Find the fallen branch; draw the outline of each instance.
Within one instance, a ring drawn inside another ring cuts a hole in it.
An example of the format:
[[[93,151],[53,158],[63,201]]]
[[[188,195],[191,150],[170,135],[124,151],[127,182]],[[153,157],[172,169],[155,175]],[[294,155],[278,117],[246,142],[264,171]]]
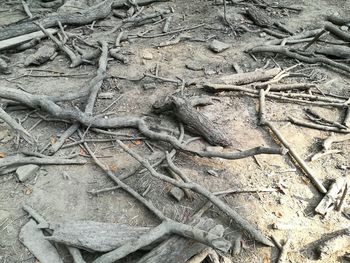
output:
[[[256,229],[247,221],[243,218],[234,210],[223,202],[217,197],[212,193],[197,183],[189,182],[188,183],[175,180],[157,172],[149,163],[136,153],[127,148],[125,144],[118,140],[116,142],[129,154],[139,162],[150,172],[152,176],[161,180],[172,184],[178,187],[190,189],[204,196],[225,213],[236,223],[243,229],[247,231],[254,239],[264,244],[269,246],[273,246],[270,240],[269,240],[261,233]]]
[[[331,24],[326,24],[324,28],[331,33],[341,39],[345,41],[350,42],[350,34],[346,32]]]
[[[307,122],[304,121],[291,116],[288,117],[288,118],[291,123],[305,127],[306,127],[319,130],[329,131],[339,133],[344,133],[346,134],[350,133],[350,130],[339,129],[339,128],[318,124]]]
[[[348,73],[350,73],[350,67],[344,64],[337,62],[334,61],[324,57],[318,56],[311,57],[309,56],[299,54],[290,50],[285,47],[281,46],[276,46],[270,45],[272,46],[257,46],[247,51],[250,53],[263,53],[268,52],[282,54],[288,57],[296,59],[300,61],[312,64],[319,63],[321,63],[344,71]]]

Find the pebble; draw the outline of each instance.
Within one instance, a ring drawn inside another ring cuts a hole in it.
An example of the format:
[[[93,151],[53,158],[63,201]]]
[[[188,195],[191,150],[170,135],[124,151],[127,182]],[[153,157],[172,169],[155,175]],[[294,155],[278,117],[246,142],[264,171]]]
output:
[[[217,53],[223,52],[224,51],[228,49],[231,45],[217,40],[213,40],[210,44],[209,47],[211,50]]]
[[[27,164],[29,165],[19,166],[21,167],[17,168],[16,173],[20,182],[23,182],[27,180],[34,175],[38,171],[40,167],[37,165],[31,164]]]
[[[144,51],[143,54],[143,59],[150,60],[154,59],[153,58],[153,54],[148,51]]]
[[[170,193],[178,202],[181,201],[184,196],[184,191],[181,189],[177,187],[173,187],[170,191]]]
[[[344,25],[345,26],[341,26],[340,29],[343,31],[348,31],[349,29],[349,27]]]

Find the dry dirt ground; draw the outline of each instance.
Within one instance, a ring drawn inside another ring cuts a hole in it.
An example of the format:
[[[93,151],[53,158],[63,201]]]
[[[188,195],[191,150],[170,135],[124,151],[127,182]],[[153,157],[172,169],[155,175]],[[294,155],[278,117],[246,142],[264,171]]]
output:
[[[172,36],[153,38],[137,38],[122,44],[123,51],[130,60],[128,66],[111,59],[108,64],[108,77],[101,90],[114,92],[113,99],[97,99],[96,112],[101,111],[120,95],[120,100],[109,110],[120,116],[128,115],[147,116],[157,123],[176,129],[179,124],[166,116],[158,116],[151,113],[151,105],[159,98],[178,90],[177,85],[146,79],[139,81],[129,81],[140,78],[145,72],[153,72],[158,64],[160,76],[173,79],[182,78],[188,81],[197,77],[203,77],[209,81],[218,75],[235,73],[232,64],[236,63],[245,71],[250,71],[263,67],[269,58],[271,67],[275,66],[270,56],[258,55],[255,61],[243,50],[274,38],[258,32],[235,33],[223,24],[221,17],[224,8],[209,0],[175,0],[164,3],[155,3],[146,7],[144,12],[170,7],[174,9],[172,29],[206,23],[203,27],[185,33],[199,41],[184,41],[176,45],[160,48],[156,46]],[[342,251],[324,260],[319,260],[313,249],[316,241],[328,234],[349,226],[349,220],[340,213],[333,211],[326,219],[315,214],[314,209],[322,197],[310,182],[291,161],[290,156],[264,155],[233,161],[195,157],[180,153],[174,161],[192,179],[214,192],[230,188],[243,189],[275,187],[284,187],[283,192],[233,194],[225,197],[227,203],[269,236],[274,235],[279,241],[288,237],[291,241],[289,256],[290,262],[346,262],[340,257],[347,251]],[[0,176],[0,262],[35,262],[34,258],[18,240],[19,231],[29,218],[21,208],[26,203],[32,206],[51,222],[66,220],[93,220],[103,222],[116,222],[142,226],[154,226],[159,223],[153,215],[121,189],[93,196],[87,191],[114,186],[112,182],[91,162],[90,158],[80,156],[90,162],[82,166],[43,166],[37,176],[24,183],[19,182],[13,174]],[[71,70],[68,59],[61,51],[54,60],[38,67],[23,67],[24,59],[35,51],[37,47],[18,53],[5,53],[10,59],[11,74],[0,76],[0,86],[22,88],[31,93],[44,94],[64,94],[86,89],[86,84],[96,73],[96,65],[85,65]],[[270,134],[257,125],[257,99],[246,96],[222,96],[212,104],[198,109],[226,132],[232,142],[231,150],[240,150],[260,146],[276,146]],[[305,106],[267,100],[267,117],[273,121],[297,152],[306,160],[320,149],[320,141],[328,137],[330,133],[292,125],[287,120],[287,115],[302,116]],[[349,13],[350,3],[344,0],[294,1],[280,0],[279,5],[303,7],[303,11],[299,13],[270,8],[266,10],[271,18],[286,25],[292,31],[319,28],[325,23],[324,15]],[[150,185],[150,190],[146,197],[169,217],[182,222],[206,202],[197,194],[193,201],[184,200],[178,203],[169,197],[169,185],[151,178],[148,173],[142,173],[125,180],[142,194]],[[302,72],[313,72],[313,78],[306,81],[317,83],[322,91],[349,97],[350,93],[348,76],[317,65],[302,64],[298,69]],[[343,152],[308,163],[319,179],[327,185],[329,180],[348,175],[346,171],[338,169],[339,165],[349,166],[349,146],[346,142],[336,146]],[[112,143],[95,143],[90,145],[98,156],[117,172],[132,168],[137,162]],[[77,27],[68,27],[67,31],[80,35],[91,43],[103,38],[112,44],[118,33],[106,34],[119,20],[111,15],[101,21],[96,21],[92,31],[89,25]],[[278,254],[278,249],[261,246],[244,236],[247,247],[238,255],[232,257],[233,263],[275,262]],[[38,149],[42,149],[69,127],[66,123],[41,121],[30,133],[39,141]],[[0,25],[5,26],[25,17],[21,10],[20,1],[0,1]],[[7,126],[3,123],[0,127],[1,151],[7,154],[30,147],[23,142],[17,147]],[[242,23],[255,31],[260,28],[249,24],[249,20],[242,15],[245,5],[227,5],[228,20],[234,25]],[[240,232],[221,212],[213,208],[206,214],[223,223],[226,228],[225,237],[233,242]],[[231,48],[217,55],[208,49],[208,39],[213,37],[230,44]],[[126,141],[129,147],[145,157],[152,153],[144,142]],[[312,107],[318,112],[335,120],[341,120],[342,112],[331,108]],[[64,72],[68,74],[87,74],[79,77],[35,77],[30,75],[46,75],[50,70]],[[132,34],[151,29],[154,34],[160,32],[163,23],[128,29]],[[278,56],[273,59],[283,68],[296,64],[296,61]],[[22,124],[28,130],[40,119],[34,112]],[[200,87],[194,85],[184,88],[186,96],[201,94]],[[74,151],[85,153],[77,146],[60,150],[56,156],[66,156]],[[274,230],[270,227],[274,223],[282,223],[294,226],[289,230]],[[15,117],[22,119],[28,114],[29,109],[9,113]],[[200,65],[204,70],[194,71],[186,68],[188,64]],[[156,89],[145,90],[142,85],[146,83],[155,83]],[[206,145],[204,140],[193,142],[193,147],[202,148]],[[62,247],[65,262],[73,262]],[[104,136],[89,132],[87,136],[94,138]],[[134,130],[122,130],[121,132],[138,135]],[[207,170],[216,170],[217,177],[210,175]],[[170,148],[161,144],[164,150]],[[35,5],[34,0],[27,3]],[[86,254],[91,259],[93,255]],[[41,44],[50,40],[43,40]]]

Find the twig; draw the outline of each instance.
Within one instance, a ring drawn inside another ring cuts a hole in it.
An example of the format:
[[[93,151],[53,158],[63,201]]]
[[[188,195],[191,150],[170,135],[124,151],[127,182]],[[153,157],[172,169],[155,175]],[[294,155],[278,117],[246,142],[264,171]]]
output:
[[[33,17],[33,14],[32,14],[26,1],[24,0],[21,1],[21,2],[24,10],[27,15],[29,18],[30,19],[34,18]]]
[[[13,118],[0,107],[0,119],[1,119],[6,123],[14,130],[16,134],[18,133],[24,140],[31,144],[35,143],[35,139],[30,135],[28,131],[23,128],[21,124],[17,123]]]
[[[182,32],[187,31],[193,30],[199,28],[199,27],[203,27],[205,25],[204,23],[202,24],[197,25],[190,27],[184,28],[171,31],[164,33],[153,35],[139,35],[140,38],[153,38],[165,36]]]
[[[334,132],[340,133],[344,133],[346,134],[350,133],[350,130],[339,129],[339,128],[327,126],[319,124],[312,123],[306,122],[304,121],[291,116],[289,116],[288,119],[294,124],[310,128],[315,129]]]

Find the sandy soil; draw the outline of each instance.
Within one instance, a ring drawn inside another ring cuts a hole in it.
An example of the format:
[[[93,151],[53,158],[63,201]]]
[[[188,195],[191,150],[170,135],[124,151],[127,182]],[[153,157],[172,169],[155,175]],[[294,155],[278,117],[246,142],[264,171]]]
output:
[[[137,82],[123,79],[136,79],[146,72],[153,72],[158,64],[160,76],[175,79],[179,76],[187,81],[199,77],[205,77],[209,81],[219,75],[236,73],[231,65],[236,62],[245,72],[263,67],[270,58],[270,67],[274,66],[271,58],[258,55],[256,62],[243,50],[274,38],[260,33],[240,33],[236,35],[221,23],[222,6],[208,0],[198,1],[175,0],[165,3],[155,3],[145,8],[146,12],[171,6],[175,10],[172,29],[204,23],[204,27],[185,33],[202,41],[185,41],[173,46],[158,48],[159,43],[168,40],[169,36],[149,39],[141,38],[123,43],[123,50],[131,61],[127,66],[112,60],[108,65],[108,77],[101,90],[114,92],[114,97],[109,100],[98,99],[95,112],[101,111],[120,95],[122,99],[110,110],[120,115],[152,116],[153,121],[176,129],[178,124],[167,116],[157,116],[151,113],[151,105],[159,98],[175,91],[178,87],[170,83],[155,82],[157,89],[143,90],[143,84],[154,81],[148,79]],[[273,235],[279,240],[289,237],[291,241],[290,262],[343,262],[341,256],[347,251],[342,251],[325,260],[319,260],[314,250],[315,242],[326,235],[349,226],[349,220],[338,212],[332,212],[326,219],[314,214],[314,209],[323,197],[293,163],[289,156],[264,155],[233,161],[195,157],[180,153],[175,162],[191,179],[214,191],[236,188],[241,189],[253,188],[284,187],[284,192],[235,194],[225,197],[225,201],[258,227],[268,236]],[[86,191],[113,186],[112,182],[88,159],[89,163],[83,166],[43,166],[37,176],[24,183],[19,182],[13,174],[0,176],[0,262],[35,262],[34,258],[18,240],[18,233],[29,217],[20,208],[27,202],[43,214],[46,219],[51,222],[66,220],[92,220],[104,222],[117,222],[143,226],[153,226],[159,223],[144,207],[124,192],[120,190],[93,196]],[[11,62],[11,74],[0,76],[0,85],[15,88],[20,87],[31,93],[48,94],[64,94],[86,89],[86,84],[95,74],[96,66],[88,65],[73,69],[68,68],[69,60],[62,52],[55,59],[39,67],[24,67],[23,63],[26,57],[36,51],[36,47],[20,53],[6,53]],[[258,100],[245,96],[226,96],[222,94],[214,105],[198,108],[217,125],[226,131],[232,143],[231,150],[247,149],[257,146],[276,146],[270,134],[257,125]],[[306,160],[320,149],[320,141],[328,137],[331,133],[295,126],[287,122],[287,115],[302,116],[306,106],[268,101],[267,106],[268,118],[273,121],[297,152]],[[330,14],[345,15],[350,8],[350,2],[343,0],[298,1],[280,0],[279,4],[304,7],[300,14],[269,8],[265,11],[276,21],[283,23],[292,31],[319,28],[325,23],[324,16]],[[204,204],[205,200],[197,194],[194,201],[185,200],[178,203],[169,197],[169,185],[151,178],[146,172],[125,180],[140,193],[151,187],[146,197],[169,217],[182,221]],[[318,65],[303,64],[298,69],[304,72],[314,72],[312,79],[298,81],[317,82],[322,91],[350,97],[349,77]],[[346,142],[336,146],[342,153],[328,156],[316,161],[308,163],[319,179],[328,185],[330,180],[347,175],[347,171],[338,169],[338,165],[349,165],[349,146]],[[117,172],[134,167],[137,162],[112,143],[96,143],[91,145],[98,156],[103,156],[103,161],[113,167]],[[244,237],[248,245],[242,253],[231,258],[236,263],[265,262],[276,262],[278,250],[261,246]],[[86,26],[75,28],[68,27],[67,31],[79,34],[92,43],[103,37],[112,43],[118,33],[106,34],[119,20],[110,16],[102,21],[97,21],[93,31]],[[42,121],[31,132],[39,141],[38,149],[42,148],[68,128],[67,124]],[[5,26],[25,17],[21,11],[21,5],[14,1],[0,2],[0,9],[9,11],[0,13],[0,25]],[[225,236],[234,241],[239,231],[219,210],[213,209],[206,214],[223,223],[227,229]],[[3,123],[0,127],[1,151],[8,154],[17,150],[8,127]],[[228,18],[234,25],[250,21],[242,15],[244,5],[228,5]],[[231,48],[219,54],[210,51],[206,40],[212,36],[221,41],[231,44]],[[85,73],[89,74],[79,77],[43,77],[21,76],[30,73],[42,75],[47,73],[35,69],[61,71],[68,74]],[[311,107],[324,116],[340,121],[344,113],[331,108]],[[128,146],[144,156],[151,155],[151,150],[143,143],[127,142]],[[271,228],[272,223],[282,223],[294,225],[296,229],[279,231]],[[142,32],[151,28],[157,33],[162,28],[161,24],[130,29],[130,33]],[[295,61],[278,56],[273,59],[283,68],[294,65]],[[186,97],[202,93],[199,86],[194,85],[185,88]],[[39,120],[34,112],[22,125],[28,129]],[[185,66],[190,63],[201,65],[205,70],[192,71]],[[12,116],[23,119],[29,110],[11,112]],[[65,156],[80,147],[60,150],[56,156]],[[64,262],[72,262],[66,251],[61,247]],[[202,140],[194,143],[194,147],[202,148],[206,143]],[[207,170],[216,170],[218,177],[211,176]],[[103,137],[92,132],[87,135],[92,138]],[[152,54],[152,59],[144,59],[146,53]],[[27,149],[28,145],[20,144],[18,149]],[[253,30],[260,28],[245,23]],[[138,134],[131,130],[124,130],[130,134]],[[95,257],[86,253],[88,259]],[[40,45],[50,41],[44,39]]]

